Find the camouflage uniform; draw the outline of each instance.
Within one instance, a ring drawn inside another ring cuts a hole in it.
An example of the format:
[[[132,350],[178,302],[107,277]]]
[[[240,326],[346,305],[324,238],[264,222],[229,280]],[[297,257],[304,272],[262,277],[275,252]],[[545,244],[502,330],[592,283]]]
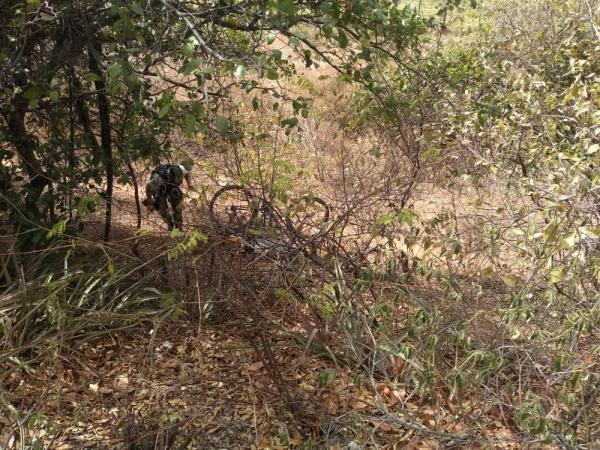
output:
[[[169,230],[175,228],[182,229],[182,224],[183,220],[182,216],[183,196],[180,186],[187,171],[182,165],[160,165],[153,170],[148,185],[152,194],[154,209],[158,210],[165,221],[168,225]],[[169,207],[170,203],[171,209]]]

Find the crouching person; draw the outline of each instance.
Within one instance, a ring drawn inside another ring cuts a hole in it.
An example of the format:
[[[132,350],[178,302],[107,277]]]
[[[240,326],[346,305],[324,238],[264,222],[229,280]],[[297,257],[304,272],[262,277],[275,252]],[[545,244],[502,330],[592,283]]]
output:
[[[146,197],[142,204],[147,207],[148,211],[158,211],[170,230],[177,229],[182,230],[183,220],[182,214],[183,206],[183,194],[180,187],[185,179],[189,189],[194,189],[189,170],[182,164],[164,164],[156,167],[152,172],[149,180],[146,185]]]

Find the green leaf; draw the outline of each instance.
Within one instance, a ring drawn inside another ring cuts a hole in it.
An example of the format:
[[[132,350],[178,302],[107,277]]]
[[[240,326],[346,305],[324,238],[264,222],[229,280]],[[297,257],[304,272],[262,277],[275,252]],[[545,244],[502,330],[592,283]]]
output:
[[[95,73],[90,72],[85,75],[85,78],[90,81],[101,81],[102,79],[103,78],[99,75]]]
[[[384,10],[381,8],[375,8],[372,13],[379,21],[384,22],[386,21],[387,17]]]
[[[597,236],[600,236],[600,227],[585,227],[584,230]]]
[[[337,375],[336,370],[332,368],[330,368],[323,370],[318,376],[318,384],[321,388],[325,387],[329,385],[335,381]]]
[[[272,67],[268,67],[267,66],[265,76],[266,74],[267,79],[272,80],[277,80],[279,77],[279,75],[277,71]]]
[[[509,274],[502,277],[502,280],[507,286],[512,287],[516,286],[521,280],[520,279],[520,278],[514,275]]]
[[[182,231],[177,228],[176,228],[172,230],[170,234],[171,238],[179,238],[184,236],[185,235]]]
[[[132,11],[139,15],[143,15],[144,13],[144,11],[140,4],[136,2],[134,2],[131,6]]]
[[[132,73],[127,76],[126,81],[128,87],[133,88],[134,88],[140,84],[139,79],[136,73]]]
[[[207,79],[213,79],[211,78],[210,77],[213,72],[214,72],[214,68],[211,66],[206,66],[199,70],[198,73],[199,74],[203,76]]]
[[[558,224],[555,222],[550,222],[544,229],[543,233],[544,241],[548,243],[554,242],[557,240]]]
[[[185,119],[185,133],[188,138],[194,137],[193,136],[195,131],[196,125],[196,119],[194,115],[195,114],[188,114]]]
[[[293,0],[278,0],[277,5],[278,9],[287,16],[288,20],[293,20],[295,15],[295,10]]]
[[[458,254],[462,251],[462,247],[460,243],[457,241],[456,241],[452,244],[452,248],[453,254]]]
[[[87,196],[82,198],[79,202],[77,206],[77,212],[79,216],[84,216],[91,213],[95,212],[97,207],[96,200],[93,196]]]
[[[412,225],[417,217],[416,213],[409,209],[403,208],[396,212],[396,215],[400,223],[405,223],[411,225]]]
[[[120,75],[122,71],[122,67],[119,63],[115,62],[108,67],[107,71],[111,78],[115,78],[119,76]]]
[[[348,40],[347,36],[343,30],[339,29],[338,32],[338,37],[337,39],[341,49],[348,47]]]
[[[46,238],[50,239],[50,238],[61,235],[65,232],[69,218],[56,222],[46,234]]]
[[[24,93],[23,96],[30,101],[35,100],[39,97],[40,93],[40,89],[37,85],[33,85],[27,89]]]
[[[273,43],[275,41],[276,37],[276,36],[273,32],[269,32],[267,35],[267,42],[269,45]]]
[[[59,94],[57,91],[53,90],[48,93],[49,98],[54,102],[57,102],[59,98]]]
[[[253,97],[252,102],[253,109],[256,110],[259,108],[259,102],[257,98],[258,97]]]
[[[180,422],[182,419],[182,415],[177,412],[176,412],[169,414],[167,417],[169,422],[172,423]]]
[[[286,428],[279,431],[279,443],[284,446],[288,446],[289,444],[289,434]]]
[[[107,271],[110,277],[112,278],[114,277],[116,273],[114,264],[112,260],[111,259],[108,263],[107,267]]]
[[[565,274],[565,270],[564,266],[560,265],[553,267],[549,275],[549,282],[554,284],[559,282],[564,278]]]
[[[282,126],[285,126],[290,130],[298,125],[298,119],[294,117],[287,119],[282,121]]]
[[[192,103],[192,111],[196,117],[197,118],[199,119],[205,116],[205,111],[203,106],[201,102],[200,101],[196,101]]]
[[[561,240],[560,245],[560,249],[562,250],[573,247],[579,240],[579,236],[577,232],[573,232],[571,233]]]
[[[43,21],[47,21],[49,22],[51,21],[55,21],[56,17],[45,12],[42,12],[41,11],[40,16]]]
[[[40,89],[37,85],[34,85],[30,87],[23,93],[23,95],[29,102],[30,106],[35,108],[38,104],[38,100],[41,94],[41,90]]]
[[[377,219],[377,223],[383,225],[388,225],[394,222],[394,216],[391,214],[385,214]]]
[[[159,111],[158,118],[161,119],[165,117],[168,113],[171,107],[171,103],[166,103],[161,107]]]
[[[240,79],[244,77],[246,71],[246,67],[242,64],[238,64],[234,73],[234,76],[238,79]]]
[[[198,58],[193,58],[187,62],[181,70],[185,75],[189,75],[193,73],[200,65],[202,61]]]
[[[218,116],[216,119],[216,126],[218,130],[222,133],[224,133],[228,130],[229,126],[229,122],[226,118],[222,116]]]
[[[182,51],[183,55],[188,58],[191,58],[193,55],[194,51],[194,47],[192,43],[190,42],[188,42],[183,46]]]
[[[290,36],[288,39],[288,44],[293,48],[298,48],[300,45],[300,40],[298,37],[294,36]]]

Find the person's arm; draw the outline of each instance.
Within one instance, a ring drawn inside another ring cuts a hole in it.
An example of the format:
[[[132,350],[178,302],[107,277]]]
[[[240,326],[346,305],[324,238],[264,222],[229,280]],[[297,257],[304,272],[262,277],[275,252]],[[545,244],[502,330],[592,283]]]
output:
[[[152,201],[153,199],[152,193],[151,184],[149,181],[146,185],[145,189],[146,191],[146,198],[148,201]]]
[[[146,206],[148,210],[152,211],[154,208],[154,201],[153,197],[152,192],[151,182],[147,182],[145,188],[146,197],[145,200],[141,203]]]
[[[185,179],[189,189],[195,189],[194,185],[193,184],[190,172],[189,172],[184,175],[184,177]]]

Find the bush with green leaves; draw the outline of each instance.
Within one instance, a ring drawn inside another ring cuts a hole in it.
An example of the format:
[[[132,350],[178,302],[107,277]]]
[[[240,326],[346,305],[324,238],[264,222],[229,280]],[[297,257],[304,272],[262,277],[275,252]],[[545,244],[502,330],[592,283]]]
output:
[[[22,231],[40,225],[45,227],[71,213],[81,197],[90,193],[103,195],[105,204],[105,239],[109,239],[114,183],[133,184],[137,193],[139,171],[172,156],[171,145],[185,146],[175,138],[179,131],[193,148],[199,133],[238,142],[241,137],[230,134],[236,122],[236,94],[242,92],[255,109],[261,108],[263,96],[281,98],[294,104],[292,114],[281,118],[280,125],[289,130],[297,127],[299,116],[307,114],[306,99],[286,97],[281,80],[295,73],[297,64],[309,67],[325,62],[360,83],[369,84],[372,59],[380,55],[397,58],[408,49],[418,48],[420,35],[426,30],[426,22],[410,8],[385,0],[338,2],[326,1],[310,2],[285,0],[222,2],[199,0],[108,1],[61,1],[50,3],[34,0],[25,2],[7,1],[0,8],[0,106],[0,128],[2,175],[0,208],[10,212],[14,229]],[[301,57],[300,63],[284,57],[281,50],[272,45],[276,39],[282,40]],[[43,240],[33,231],[23,235],[23,245],[32,245]]]
[[[566,446],[590,445],[600,437],[598,338],[600,320],[599,181],[598,163],[600,126],[598,91],[600,69],[597,2],[576,1],[558,2],[509,0],[484,6],[491,29],[480,36],[480,41],[441,50],[434,45],[424,50],[418,72],[387,66],[378,80],[380,96],[373,103],[370,91],[361,91],[357,97],[363,113],[356,126],[389,130],[388,140],[407,132],[417,136],[417,142],[401,143],[404,150],[419,149],[418,161],[430,169],[427,180],[451,201],[438,207],[436,216],[420,217],[415,243],[420,259],[420,275],[446,299],[437,305],[426,302],[426,330],[420,330],[418,316],[412,332],[386,345],[390,348],[412,347],[411,358],[418,362],[410,369],[420,374],[414,383],[435,393],[442,372],[449,377],[449,390],[456,399],[478,392],[484,402],[511,417],[529,442],[554,441]],[[412,303],[420,296],[414,294],[403,300]]]

